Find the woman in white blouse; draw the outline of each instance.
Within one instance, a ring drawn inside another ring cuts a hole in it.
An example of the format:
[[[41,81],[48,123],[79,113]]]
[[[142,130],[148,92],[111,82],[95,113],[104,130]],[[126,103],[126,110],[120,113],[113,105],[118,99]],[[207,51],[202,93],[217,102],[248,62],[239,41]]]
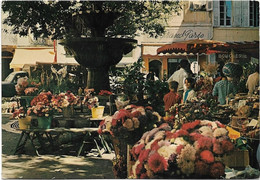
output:
[[[186,78],[185,80],[185,84],[184,82],[186,89],[183,94],[183,103],[187,103],[187,101],[190,101],[197,96],[196,92],[194,91],[195,81],[193,78]]]

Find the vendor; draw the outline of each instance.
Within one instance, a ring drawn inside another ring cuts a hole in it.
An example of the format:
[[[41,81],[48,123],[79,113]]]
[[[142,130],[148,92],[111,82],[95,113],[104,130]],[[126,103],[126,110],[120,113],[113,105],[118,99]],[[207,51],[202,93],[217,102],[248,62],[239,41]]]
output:
[[[217,96],[218,97],[218,101],[220,105],[222,105],[226,104],[226,97],[231,94],[235,95],[236,93],[236,89],[234,87],[233,83],[229,80],[228,80],[226,76],[223,76],[221,81],[217,82],[214,87],[212,92],[213,96]]]
[[[259,66],[257,65],[253,74],[249,75],[248,80],[247,78],[246,86],[249,91],[248,90],[248,95],[252,95],[257,89],[259,85]]]
[[[194,79],[189,77],[190,78],[186,78],[185,81],[185,91],[183,95],[183,103],[187,103],[185,102],[190,101],[197,96],[196,92],[194,91],[195,81]]]

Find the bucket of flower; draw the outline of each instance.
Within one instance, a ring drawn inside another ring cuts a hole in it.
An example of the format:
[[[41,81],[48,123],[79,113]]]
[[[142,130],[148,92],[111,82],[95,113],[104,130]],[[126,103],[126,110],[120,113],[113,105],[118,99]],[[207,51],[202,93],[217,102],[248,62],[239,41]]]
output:
[[[54,112],[57,111],[61,112],[62,111],[59,107],[55,106],[53,94],[49,91],[47,92],[42,92],[31,101],[31,107],[29,107],[27,111],[27,115],[32,115],[30,114],[37,116],[37,121],[38,123],[37,128],[42,129],[47,129],[51,128],[53,116]]]
[[[14,110],[13,114],[13,118],[17,118],[18,120],[19,125],[19,129],[30,129],[31,123],[31,121],[32,117],[30,116],[26,116],[26,112],[24,108],[25,107],[21,107],[19,108]]]
[[[131,167],[131,160],[128,155],[131,149],[132,145],[138,141],[142,135],[144,133],[149,130],[153,128],[155,123],[161,120],[161,118],[158,113],[153,111],[151,107],[146,107],[131,105],[127,105],[125,108],[118,111],[112,116],[107,117],[100,123],[98,132],[101,134],[110,133],[112,140],[116,156],[113,166],[114,172],[115,177],[120,178],[127,178],[128,167]]]
[[[209,178],[207,179],[216,178],[225,178],[225,165],[218,159],[221,157],[232,152],[234,148],[234,145],[228,137],[228,132],[223,124],[217,121],[201,120],[195,120],[195,121],[182,124],[182,125],[177,128],[172,128],[169,124],[165,123],[158,127],[144,133],[140,140],[134,145],[130,153],[134,163],[131,170],[130,177],[135,179],[142,178],[153,178],[157,179],[166,178],[178,179],[189,178]]]

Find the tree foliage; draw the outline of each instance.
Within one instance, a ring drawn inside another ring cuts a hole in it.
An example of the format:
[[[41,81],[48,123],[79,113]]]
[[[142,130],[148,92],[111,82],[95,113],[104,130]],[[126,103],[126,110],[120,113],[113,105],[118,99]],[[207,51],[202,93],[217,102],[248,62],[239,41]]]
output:
[[[147,1],[143,0],[133,1],[75,1],[2,1],[2,8],[3,12],[8,12],[8,16],[2,23],[12,26],[12,32],[19,35],[24,36],[31,33],[36,37],[52,37],[52,39],[61,39],[69,37],[123,37],[132,38],[137,35],[138,32],[143,32],[153,36],[161,35],[164,31],[164,27],[166,24],[166,20],[171,13],[178,13],[181,7],[179,1],[161,1],[157,0]]]

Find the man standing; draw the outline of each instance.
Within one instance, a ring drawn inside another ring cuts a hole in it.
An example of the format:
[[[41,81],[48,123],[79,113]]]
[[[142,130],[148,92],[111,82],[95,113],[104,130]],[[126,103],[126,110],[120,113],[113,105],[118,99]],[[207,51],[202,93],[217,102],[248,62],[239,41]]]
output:
[[[182,59],[180,63],[180,69],[174,72],[167,81],[169,84],[169,82],[174,81],[178,82],[178,91],[177,89],[178,94],[182,97],[183,96],[184,88],[184,80],[188,77],[188,73],[187,73],[186,69],[189,69],[190,64],[188,60],[184,59]]]
[[[249,75],[246,83],[246,87],[247,87],[249,91],[248,90],[248,95],[252,95],[254,91],[258,88],[259,84],[259,66],[257,65],[255,69],[255,72],[253,74]]]

